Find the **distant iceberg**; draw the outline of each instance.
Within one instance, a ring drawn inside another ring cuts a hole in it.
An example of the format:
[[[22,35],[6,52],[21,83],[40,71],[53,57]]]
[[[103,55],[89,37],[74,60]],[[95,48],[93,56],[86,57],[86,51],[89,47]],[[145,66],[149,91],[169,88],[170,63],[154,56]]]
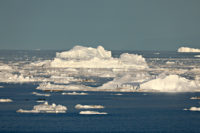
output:
[[[66,106],[58,105],[54,104],[54,103],[51,105],[48,104],[48,102],[43,103],[45,104],[35,105],[32,110],[28,110],[20,109],[16,111],[19,113],[66,113],[67,109],[67,108]]]
[[[200,49],[193,48],[185,47],[181,47],[176,51],[181,52],[200,52]]]
[[[12,102],[12,100],[10,99],[0,99],[0,102]]]
[[[91,111],[82,111],[78,114],[91,115],[104,115],[109,114],[105,112]]]
[[[140,85],[140,91],[150,91],[167,92],[189,92],[200,91],[200,85],[197,81],[193,80],[189,80],[183,77],[181,77],[177,75],[165,75],[167,76],[162,76],[155,79],[153,79]]]
[[[86,47],[80,46],[75,46],[75,47],[68,51],[63,52],[59,53],[56,53],[56,58],[50,63],[51,67],[68,68],[126,68],[143,69],[148,68],[148,66],[144,58],[140,55],[124,53],[120,55],[120,58],[113,58],[111,55],[111,51],[109,51],[105,50],[102,46],[98,46],[97,48]]]
[[[77,109],[103,109],[104,107],[105,106],[99,105],[84,105],[78,104],[74,107]]]

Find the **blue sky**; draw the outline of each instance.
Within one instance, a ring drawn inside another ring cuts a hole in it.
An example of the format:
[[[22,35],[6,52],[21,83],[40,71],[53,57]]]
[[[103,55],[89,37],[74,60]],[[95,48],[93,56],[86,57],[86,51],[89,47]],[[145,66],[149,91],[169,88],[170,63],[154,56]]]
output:
[[[75,45],[79,45],[95,47],[101,45],[110,50],[175,50],[181,46],[187,46],[196,48],[200,48],[200,0],[0,0],[0,49],[70,49]]]

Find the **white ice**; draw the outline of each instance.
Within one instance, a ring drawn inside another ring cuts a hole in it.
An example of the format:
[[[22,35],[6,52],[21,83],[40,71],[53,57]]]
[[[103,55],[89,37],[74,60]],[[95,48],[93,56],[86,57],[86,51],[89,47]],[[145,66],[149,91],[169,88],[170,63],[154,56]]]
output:
[[[200,99],[200,97],[196,96],[194,97],[189,98],[193,100]]]
[[[69,93],[63,92],[62,95],[88,95],[88,93],[80,92],[81,93],[75,92],[67,92]]]
[[[0,99],[0,102],[12,102],[12,100],[10,99]]]
[[[99,105],[84,105],[78,104],[74,107],[77,109],[103,109],[104,107],[105,106]]]
[[[107,112],[103,112],[93,111],[82,111],[78,114],[91,115],[102,115],[100,114],[104,115],[109,114]]]
[[[53,67],[60,68],[129,68],[140,69],[144,69],[148,68],[148,66],[144,58],[140,55],[124,53],[120,55],[120,58],[113,58],[111,55],[111,51],[109,51],[105,50],[102,46],[98,46],[97,48],[86,47],[80,46],[75,46],[74,48],[68,51],[59,53],[56,54],[56,58],[51,62],[51,66]]]
[[[181,77],[177,75],[165,75],[167,76],[162,76],[155,79],[149,81],[140,85],[140,91],[151,91],[168,92],[189,92],[200,91],[200,87],[199,83],[193,80],[189,80],[183,77]]]
[[[66,113],[67,109],[67,108],[66,106],[58,105],[57,105],[54,103],[51,105],[48,104],[48,102],[43,103],[45,104],[35,105],[32,110],[27,110],[21,109],[17,110],[17,112],[22,113]]]
[[[200,52],[200,49],[194,48],[185,47],[181,47],[176,51],[181,52]]]
[[[192,107],[188,109],[183,109],[185,110],[196,111],[200,111],[200,107]]]
[[[193,57],[200,58],[200,55],[196,55]]]
[[[47,94],[41,93],[33,92],[31,93],[37,96],[44,96],[49,97],[50,95],[51,94]]]

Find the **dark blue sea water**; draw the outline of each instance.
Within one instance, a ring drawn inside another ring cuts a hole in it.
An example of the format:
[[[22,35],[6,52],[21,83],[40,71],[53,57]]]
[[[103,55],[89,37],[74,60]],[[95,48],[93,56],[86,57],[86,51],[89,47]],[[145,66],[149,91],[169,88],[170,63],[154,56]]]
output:
[[[148,92],[121,93],[124,95],[114,95],[116,92],[88,92],[90,95],[61,95],[62,92],[52,92],[50,97],[33,96],[32,92],[44,93],[42,91],[36,90],[38,83],[1,83],[0,84],[4,88],[0,88],[0,98],[9,98],[14,101],[10,103],[0,103],[0,133],[6,133],[10,132],[17,133],[38,133],[69,132],[83,133],[87,132],[94,133],[100,132],[113,133],[123,132],[124,133],[200,133],[200,112],[185,111],[182,109],[193,107],[191,106],[199,107],[200,100],[191,100],[190,98],[194,96],[200,96],[200,93],[146,93]],[[182,63],[182,66],[175,66],[190,69],[195,66],[199,66],[200,61],[198,58],[194,58],[195,53],[190,54],[188,53],[181,53],[165,51],[158,54],[154,54],[158,51],[113,51],[113,57],[119,57],[120,54],[124,52],[134,53],[143,55],[146,59],[150,67],[174,67],[172,66],[163,65],[167,61],[177,61]],[[28,63],[39,60],[37,59],[44,60],[54,59],[56,51],[9,51],[1,50],[0,52],[1,62],[11,64],[18,62]],[[67,113],[61,114],[50,114],[40,113],[36,114],[30,113],[17,113],[16,111],[21,108],[24,109],[31,110],[34,105],[40,104],[35,101],[40,99],[44,99],[50,103],[54,103],[63,105],[68,107]],[[104,105],[105,109],[93,109],[94,111],[107,112],[107,115],[79,115],[80,110],[74,108],[75,104]]]
[[[113,92],[89,92],[89,95],[84,96],[79,96],[61,95],[61,92],[53,93],[51,97],[45,97],[50,103],[56,101],[57,104],[64,105],[68,107],[67,113],[63,114],[21,114],[16,112],[19,108],[32,109],[33,105],[39,104],[35,101],[41,98],[44,99],[44,97],[37,96],[32,95],[31,92],[35,91],[36,85],[30,84],[0,84],[5,87],[0,89],[0,97],[10,97],[15,102],[7,103],[0,103],[0,132],[4,133],[9,132],[20,132],[18,133],[27,132],[81,132],[123,132],[156,133],[158,132],[169,133],[173,132],[178,133],[185,133],[200,132],[200,128],[199,124],[200,116],[199,112],[184,111],[183,109],[193,106],[199,106],[199,100],[190,100],[190,97],[200,95],[200,93],[123,93],[123,95],[113,95]],[[109,115],[80,115],[78,110],[73,107],[77,104],[98,104],[103,105],[107,108],[100,110],[107,112]]]

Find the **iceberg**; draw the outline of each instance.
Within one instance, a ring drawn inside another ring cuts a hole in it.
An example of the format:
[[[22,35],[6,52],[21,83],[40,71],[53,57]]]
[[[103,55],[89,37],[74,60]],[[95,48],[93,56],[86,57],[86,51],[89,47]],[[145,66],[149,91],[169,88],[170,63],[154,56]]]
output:
[[[196,96],[194,97],[189,98],[193,100],[200,99],[200,97]]]
[[[185,47],[181,47],[176,51],[181,52],[200,52],[200,49],[193,48]]]
[[[6,64],[2,63],[0,63],[0,70],[2,70],[6,71],[4,70],[8,71],[12,71],[13,70],[12,67]]]
[[[0,102],[12,102],[12,100],[10,99],[0,99]]]
[[[199,83],[194,80],[189,80],[183,77],[181,77],[177,75],[171,75],[163,76],[163,75],[155,79],[153,79],[144,83],[140,85],[140,91],[150,91],[167,92],[191,92],[200,91],[200,87]]]
[[[50,63],[51,67],[58,68],[129,68],[140,69],[144,69],[148,68],[148,66],[145,60],[141,55],[124,53],[120,55],[120,58],[113,58],[111,55],[111,51],[109,51],[105,50],[102,46],[98,46],[97,48],[86,47],[80,46],[75,46],[75,47],[68,51],[63,52],[59,53],[56,53],[56,56],[52,62]]]
[[[78,104],[74,107],[77,109],[103,109],[104,107],[105,106],[99,105],[84,105]]]
[[[90,111],[82,111],[78,114],[91,115],[102,115],[100,114],[105,115],[109,113],[104,112]]]
[[[28,110],[20,109],[16,111],[19,113],[66,113],[67,109],[67,108],[66,106],[58,105],[57,105],[54,103],[51,105],[48,104],[48,102],[43,103],[45,104],[35,105],[32,110]]]

